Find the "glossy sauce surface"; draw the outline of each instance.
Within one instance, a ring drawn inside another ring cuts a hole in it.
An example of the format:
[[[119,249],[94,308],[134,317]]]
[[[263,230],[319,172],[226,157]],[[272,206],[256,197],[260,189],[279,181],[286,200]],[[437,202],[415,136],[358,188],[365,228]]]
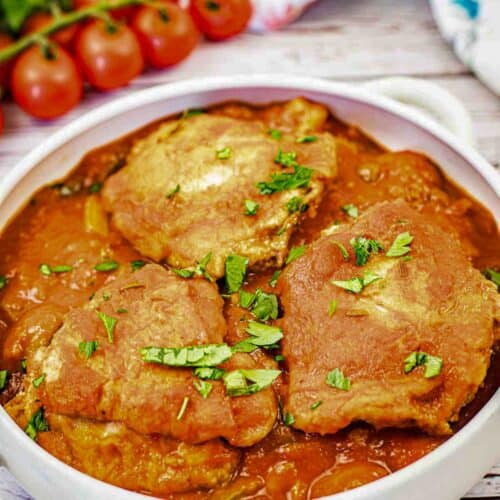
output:
[[[122,166],[133,141],[151,130],[150,126],[134,134],[87,154],[76,169],[60,184],[41,189],[12,221],[1,237],[0,274],[8,278],[8,284],[0,293],[0,368],[18,373],[27,347],[35,335],[41,335],[70,308],[84,304],[92,293],[110,279],[109,275],[94,271],[95,264],[111,258],[125,266],[142,256],[111,226],[100,233],[89,233],[84,221],[90,198],[99,196],[96,185]],[[438,446],[445,438],[430,437],[414,430],[387,429],[379,431],[362,424],[352,426],[332,436],[308,435],[279,423],[261,443],[242,451],[239,473],[232,483],[214,492],[196,492],[173,496],[177,498],[202,498],[227,499],[248,498],[271,499],[306,499],[343,491],[380,478],[413,462]],[[397,162],[416,162],[416,168],[437,190],[415,194],[415,203],[422,199],[420,211],[432,210],[458,233],[476,268],[499,267],[500,243],[496,222],[488,211],[445,177],[439,169],[420,154],[406,153],[412,157],[383,156],[384,150],[356,129],[331,118],[326,127],[338,137],[337,158],[339,175],[328,187],[327,193],[317,211],[304,219],[293,236],[292,245],[309,243],[317,238],[322,230],[335,221],[346,222],[347,216],[341,207],[351,202],[361,209],[389,197],[406,196],[415,185],[413,177],[403,178]],[[494,354],[486,382],[472,402],[464,408],[454,428],[459,429],[478,411],[499,386],[500,358]],[[243,321],[249,313],[228,299],[225,308],[230,343],[245,337]],[[279,104],[261,110],[231,103],[214,111],[249,118],[263,116],[267,120],[280,110]],[[40,444],[67,462],[73,463],[61,447],[58,453],[58,437],[49,432],[40,436]],[[247,291],[260,287],[272,293],[268,282],[273,272],[250,274]],[[38,268],[41,264],[74,266],[74,272],[43,276]],[[391,171],[399,173],[393,181],[387,180]],[[274,359],[270,358],[264,362],[274,365]],[[0,394],[0,403],[8,398]]]

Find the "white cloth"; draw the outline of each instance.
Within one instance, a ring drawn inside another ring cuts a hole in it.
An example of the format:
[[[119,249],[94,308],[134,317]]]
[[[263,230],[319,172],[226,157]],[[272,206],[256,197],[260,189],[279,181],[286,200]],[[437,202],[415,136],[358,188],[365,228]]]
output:
[[[500,0],[430,0],[436,22],[444,38],[453,45],[454,50],[463,63],[473,70],[480,79],[496,93],[500,96]]]
[[[285,26],[295,20],[304,10],[307,6],[316,0],[252,0],[254,11],[252,19],[250,23],[250,29],[256,31],[264,31],[278,29]]]

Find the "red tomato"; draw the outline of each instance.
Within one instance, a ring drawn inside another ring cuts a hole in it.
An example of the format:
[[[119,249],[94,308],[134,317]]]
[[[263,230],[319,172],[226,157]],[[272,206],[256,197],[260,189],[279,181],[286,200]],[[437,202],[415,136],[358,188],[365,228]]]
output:
[[[12,70],[11,81],[11,92],[17,104],[34,117],[45,119],[55,118],[65,113],[75,106],[81,100],[83,85],[82,78],[76,64],[68,53],[64,49],[52,44],[50,57],[38,46],[33,46],[21,54],[17,59]]]
[[[0,108],[0,135],[3,131],[4,125],[4,120],[3,111],[1,107]]]
[[[138,36],[146,60],[152,67],[163,68],[175,64],[187,57],[198,43],[199,34],[191,18],[188,13],[176,5],[171,3],[154,6],[144,6],[139,9],[132,20],[131,27]]]
[[[10,72],[12,68],[12,61],[8,61],[0,65],[0,86],[3,90],[7,89],[9,78]],[[13,43],[13,39],[8,35],[0,31],[0,50],[8,46]],[[0,88],[0,97],[2,92]]]
[[[136,9],[135,5],[111,10],[111,14],[115,19],[119,20],[124,19],[128,20],[132,17]],[[90,7],[101,2],[103,0],[73,0],[73,9],[78,10],[85,8]]]
[[[38,12],[29,17],[23,26],[22,33],[24,35],[38,31],[53,21],[53,15],[48,13]],[[66,48],[70,48],[72,42],[79,28],[78,24],[74,24],[57,32],[50,36],[50,38]]]
[[[222,40],[237,34],[243,31],[247,25],[252,15],[252,8],[249,0],[192,0],[190,6],[190,11],[194,21],[200,30],[204,33],[206,37],[212,40]]]
[[[97,20],[90,23],[81,29],[76,41],[75,50],[78,63],[88,81],[95,87],[101,90],[111,90],[125,85],[142,72],[144,63],[140,45],[134,32],[125,25],[113,25],[112,30],[105,21]]]

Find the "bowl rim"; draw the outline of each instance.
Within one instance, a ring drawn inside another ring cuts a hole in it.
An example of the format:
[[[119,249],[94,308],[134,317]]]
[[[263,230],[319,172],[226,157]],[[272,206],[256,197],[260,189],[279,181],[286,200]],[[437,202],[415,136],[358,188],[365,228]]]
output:
[[[59,148],[93,127],[103,123],[112,117],[124,114],[136,108],[161,101],[218,90],[230,91],[240,89],[263,88],[325,93],[364,103],[395,115],[424,130],[463,158],[467,164],[482,176],[492,190],[500,197],[500,174],[478,153],[466,144],[461,144],[453,134],[432,120],[397,102],[364,89],[361,86],[309,77],[267,73],[261,74],[197,78],[159,85],[135,92],[98,107],[84,114],[44,140],[9,171],[0,184],[0,206],[21,180],[44,159]],[[437,463],[453,455],[468,442],[472,441],[487,421],[500,411],[500,388],[464,427],[435,449],[411,464],[383,478],[340,494],[332,495],[327,498],[345,498],[351,500],[366,498],[381,491],[390,491],[394,486],[407,482],[419,470],[418,476],[434,467]],[[83,473],[56,458],[30,439],[17,425],[4,409],[0,406],[0,425],[12,433],[19,443],[16,452],[26,453],[37,459],[45,462],[68,479],[93,483],[101,488],[104,494],[120,494],[120,498],[131,500],[152,497],[121,488]]]

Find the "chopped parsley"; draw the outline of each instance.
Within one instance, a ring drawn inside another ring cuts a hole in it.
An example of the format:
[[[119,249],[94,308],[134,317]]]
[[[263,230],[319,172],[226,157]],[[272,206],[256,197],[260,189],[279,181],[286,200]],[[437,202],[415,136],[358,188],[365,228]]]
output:
[[[213,367],[223,363],[231,357],[233,352],[231,348],[226,344],[207,344],[203,345],[172,348],[154,347],[146,347],[141,349],[141,353],[142,359],[146,362],[178,367]]]
[[[374,272],[366,271],[363,278],[359,277],[355,277],[348,280],[343,281],[339,280],[332,280],[331,283],[336,286],[344,289],[349,292],[357,294],[361,292],[366,286],[378,280],[382,279],[382,277],[377,275]]]
[[[290,152],[284,152],[280,149],[274,159],[274,162],[284,167],[288,167],[291,168],[297,166],[298,164],[296,160],[296,153],[292,151]]]
[[[283,355],[279,354],[274,357],[274,358],[276,362],[281,362],[285,360],[285,357]]]
[[[0,275],[0,290],[4,288],[8,283],[8,278],[6,276],[2,275]]]
[[[218,380],[222,378],[225,372],[224,370],[219,368],[213,367],[199,367],[194,369],[194,375],[201,379],[210,380]]]
[[[27,363],[26,359],[21,359],[20,364],[22,373],[26,373],[27,369]]]
[[[410,252],[410,245],[413,240],[413,236],[411,236],[409,232],[404,232],[397,235],[394,241],[389,249],[386,254],[386,256],[391,257],[397,257],[405,255]]]
[[[443,362],[442,358],[428,354],[428,353],[417,351],[413,351],[404,361],[404,373],[407,374],[414,370],[417,366],[425,366],[425,370],[424,375],[425,378],[432,378],[440,374],[442,369]]]
[[[184,119],[188,119],[194,116],[201,115],[199,114],[203,114],[206,112],[202,109],[188,109],[183,112],[182,117]]]
[[[41,265],[40,263],[39,269],[40,273],[45,276],[50,276],[51,274],[51,269],[49,265],[44,263],[42,263]]]
[[[195,273],[194,270],[186,269],[180,269],[172,268],[171,270],[176,274],[181,277],[186,279],[191,278],[193,277]]]
[[[266,321],[270,319],[276,319],[278,315],[278,303],[276,295],[264,292],[262,289],[258,288],[254,294],[240,289],[240,306],[248,309],[252,308],[252,314],[260,320],[262,321]]]
[[[280,140],[282,137],[282,133],[280,130],[276,129],[269,129],[268,132],[272,139],[276,140]]]
[[[350,217],[353,218],[357,218],[359,214],[358,208],[353,204],[347,204],[341,207],[344,212]]]
[[[45,418],[44,411],[44,407],[40,407],[32,416],[29,421],[25,429],[25,432],[32,440],[36,441],[38,432],[45,432],[50,430],[48,422]]]
[[[295,196],[294,195],[287,203],[287,208],[289,213],[292,214],[299,211],[304,212],[309,208],[308,204],[303,202],[302,198]]]
[[[281,374],[281,370],[263,369],[240,369],[225,373],[223,380],[226,390],[226,394],[233,397],[243,396],[253,394],[262,390],[270,386],[275,379]]]
[[[203,380],[193,380],[193,384],[194,386],[198,391],[202,397],[203,399],[207,399],[213,388],[212,384]]]
[[[132,272],[134,272],[143,267],[146,265],[146,262],[142,260],[134,260],[130,262],[130,264]]]
[[[244,204],[245,208],[244,215],[251,216],[252,216],[256,215],[259,208],[259,204],[257,202],[247,199],[245,201],[244,199]]]
[[[53,266],[50,268],[51,272],[56,273],[64,273],[71,272],[73,269],[73,267],[69,265],[55,265],[57,266]]]
[[[323,402],[321,401],[317,401],[312,404],[311,403],[310,409],[314,411],[315,410],[320,406],[321,406]]]
[[[312,169],[298,165],[294,165],[294,172],[274,173],[271,176],[271,181],[258,182],[257,184],[260,194],[270,195],[276,192],[281,192],[281,191],[307,187],[311,178],[313,172]]]
[[[127,313],[128,313],[128,309],[121,307],[117,309],[116,312],[120,314]]]
[[[118,269],[119,265],[116,261],[103,261],[103,262],[96,264],[94,268],[96,271],[103,272],[109,272]]]
[[[226,147],[222,149],[216,151],[216,155],[218,159],[225,160],[230,158],[232,154],[232,150],[230,147]]]
[[[350,259],[349,253],[343,243],[336,241],[332,241],[332,244],[338,247],[345,261],[349,261]]]
[[[227,292],[231,294],[236,292],[240,289],[244,282],[246,277],[248,262],[248,258],[234,254],[230,254],[226,259],[225,264],[225,280]]]
[[[368,239],[362,236],[357,236],[359,237],[353,238],[349,242],[355,253],[357,266],[364,266],[367,262],[370,256],[384,250],[381,244],[377,241],[372,239]]]
[[[33,380],[33,386],[38,389],[45,379],[46,375],[45,373],[41,373],[43,374]]]
[[[101,320],[105,328],[107,335],[109,343],[113,343],[113,336],[114,330],[118,320],[100,311],[96,311],[96,312],[98,316]]]
[[[295,422],[295,418],[293,415],[293,414],[287,412],[283,417],[283,421],[284,425],[289,426],[293,425]]]
[[[299,138],[295,141],[298,143],[309,143],[316,142],[318,138],[314,135],[308,135]]]
[[[285,262],[285,266],[289,264],[304,254],[306,250],[306,245],[300,245],[302,246],[292,247],[289,253]]]
[[[337,300],[334,299],[330,301],[328,308],[328,314],[331,318],[335,313],[337,308]]]
[[[239,305],[242,307],[247,309],[251,307],[255,299],[255,294],[244,290],[240,290],[239,295]]]
[[[270,286],[274,288],[277,284],[277,281],[281,273],[281,270],[276,270],[273,274],[271,278],[268,283],[269,283]]]
[[[491,268],[486,268],[486,269],[482,271],[482,273],[485,277],[491,281],[499,287],[500,287],[500,272],[498,272]]]
[[[177,193],[179,193],[181,188],[180,184],[177,184],[172,190],[167,193],[166,198],[169,199],[173,198]]]
[[[327,374],[326,381],[327,385],[344,391],[348,391],[351,387],[351,383],[349,379],[344,376],[343,372],[339,368],[335,368]]]
[[[99,345],[97,341],[81,341],[78,346],[80,354],[82,354],[84,358],[88,360],[92,355],[98,348]]]
[[[93,194],[95,194],[101,191],[103,185],[102,182],[94,182],[89,188],[89,192]]]
[[[212,256],[212,252],[210,252],[201,259],[197,264],[194,269],[184,268],[186,269],[178,269],[172,268],[171,270],[176,274],[181,277],[186,279],[191,278],[195,275],[202,276],[209,281],[212,282],[214,281],[213,277],[205,270]]]
[[[233,352],[253,352],[257,347],[274,348],[278,342],[282,339],[283,335],[282,330],[278,327],[268,325],[254,321],[249,321],[246,331],[250,336],[233,346]]]
[[[0,391],[2,391],[5,387],[6,386],[9,374],[8,370],[0,370]]]
[[[183,417],[185,413],[188,406],[189,401],[189,397],[187,396],[185,397],[184,397],[183,401],[176,418],[177,421],[180,421]]]

